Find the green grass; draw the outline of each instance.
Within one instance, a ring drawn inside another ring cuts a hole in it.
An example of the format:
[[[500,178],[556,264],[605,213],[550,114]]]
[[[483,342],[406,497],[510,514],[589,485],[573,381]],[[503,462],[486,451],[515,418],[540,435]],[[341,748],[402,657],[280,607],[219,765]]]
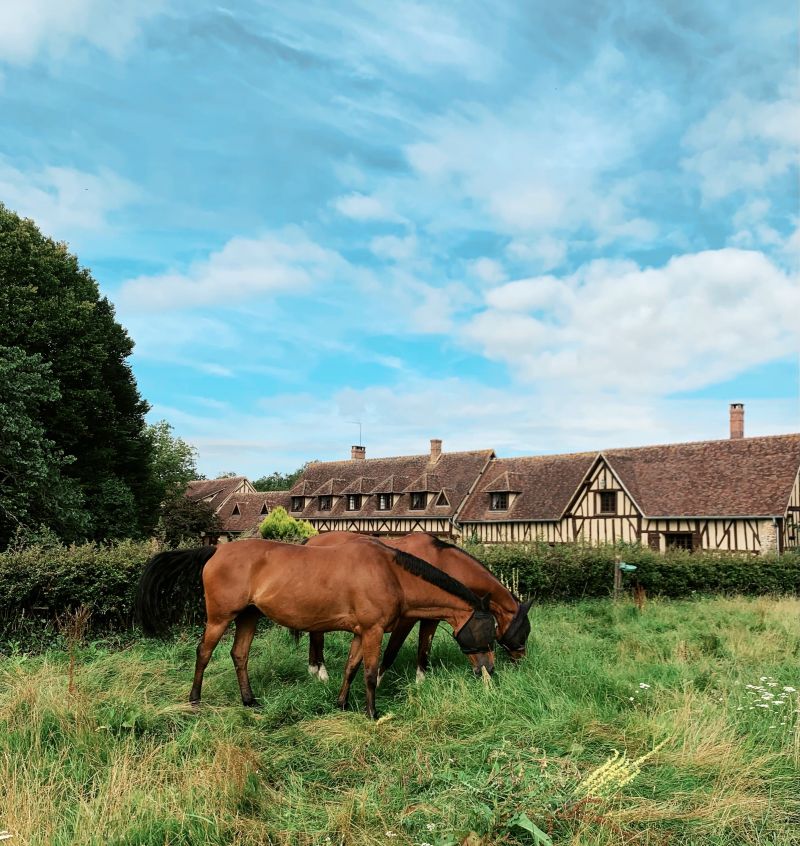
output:
[[[375,725],[363,717],[363,685],[357,680],[351,696],[358,713],[335,713],[334,701],[348,644],[346,636],[329,636],[326,657],[332,679],[326,686],[307,676],[304,648],[297,650],[286,632],[273,628],[260,630],[251,660],[252,685],[264,704],[258,712],[242,709],[226,640],[220,644],[206,674],[203,709],[195,713],[185,705],[194,661],[195,632],[166,643],[140,641],[123,648],[91,643],[78,654],[75,694],[67,694],[68,656],[56,649],[37,656],[13,654],[0,658],[0,827],[14,834],[9,846],[87,844],[138,846],[162,844],[368,844],[535,843],[534,835],[516,823],[531,821],[557,844],[796,844],[800,815],[800,727],[797,692],[782,695],[784,686],[800,688],[800,600],[759,598],[648,603],[641,615],[634,606],[601,601],[534,607],[529,657],[516,668],[500,656],[494,684],[475,682],[444,625],[434,641],[432,671],[422,686],[414,683],[415,650],[408,644],[378,692],[379,709],[392,718]],[[666,740],[634,779],[618,789],[613,782],[582,800],[580,781],[619,750],[634,759]],[[786,704],[755,707],[768,701],[747,685],[761,686]]]

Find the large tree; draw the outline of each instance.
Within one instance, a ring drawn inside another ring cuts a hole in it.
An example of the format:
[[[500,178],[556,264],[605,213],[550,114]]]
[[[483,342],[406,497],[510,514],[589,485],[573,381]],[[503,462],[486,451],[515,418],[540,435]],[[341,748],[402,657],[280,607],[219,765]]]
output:
[[[159,492],[152,479],[150,453],[152,447],[145,430],[144,416],[148,406],[139,394],[128,360],[134,345],[123,327],[115,320],[113,306],[100,294],[97,283],[65,245],[44,236],[32,221],[20,218],[0,204],[0,345],[24,352],[49,366],[49,379],[60,395],[59,401],[49,401],[38,421],[43,437],[66,462],[59,471],[65,479],[72,480],[84,498],[87,521],[84,535],[98,539],[140,535],[150,531],[158,514]]]
[[[307,468],[311,462],[307,462],[293,472],[284,474],[276,471],[268,476],[263,476],[256,480],[252,483],[255,489],[260,492],[273,491],[281,491],[291,489],[295,483]]]

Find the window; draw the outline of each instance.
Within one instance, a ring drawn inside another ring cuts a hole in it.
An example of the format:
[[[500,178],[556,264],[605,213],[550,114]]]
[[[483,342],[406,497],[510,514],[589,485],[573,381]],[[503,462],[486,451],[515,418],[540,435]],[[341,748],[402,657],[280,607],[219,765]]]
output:
[[[348,511],[355,511],[361,509],[361,503],[362,499],[361,495],[355,494],[349,494],[347,497],[347,503],[346,507]]]
[[[331,510],[332,506],[332,496],[319,496],[319,511],[326,511]]]
[[[232,515],[240,515],[241,513],[238,502],[237,504],[236,502],[232,511]]]
[[[693,533],[665,533],[665,542],[667,548],[693,550]]]
[[[392,505],[392,494],[388,493],[382,493],[378,495],[377,502],[377,506],[378,510],[382,511],[391,509]]]
[[[495,511],[503,511],[508,509],[508,492],[492,492],[490,495],[490,510]]]
[[[425,492],[411,492],[411,498],[410,509],[415,510],[423,510],[426,506],[427,496]]]
[[[291,503],[291,511],[302,511],[304,506],[304,498],[300,496],[293,496]]]
[[[442,491],[439,495],[436,501],[436,506],[449,506],[449,502],[444,491]]]
[[[656,551],[660,551],[660,535],[656,532],[648,532],[648,547],[652,550]]]
[[[617,495],[616,491],[601,491],[599,494],[599,514],[617,514]]]

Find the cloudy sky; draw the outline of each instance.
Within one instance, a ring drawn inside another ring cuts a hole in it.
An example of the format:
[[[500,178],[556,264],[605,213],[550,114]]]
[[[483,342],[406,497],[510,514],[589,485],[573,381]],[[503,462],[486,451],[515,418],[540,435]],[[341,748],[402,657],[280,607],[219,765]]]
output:
[[[198,448],[203,472],[237,471],[253,477],[311,459],[347,457],[361,421],[368,456],[423,452],[430,437],[442,437],[445,449],[493,448],[501,455],[567,451],[727,436],[728,402],[746,402],[748,435],[800,431],[799,368],[797,24],[795,2],[502,2],[207,2],[203,0],[31,0],[0,4],[0,200],[70,246],[94,274],[136,342],[133,367],[154,419],[165,418]]]

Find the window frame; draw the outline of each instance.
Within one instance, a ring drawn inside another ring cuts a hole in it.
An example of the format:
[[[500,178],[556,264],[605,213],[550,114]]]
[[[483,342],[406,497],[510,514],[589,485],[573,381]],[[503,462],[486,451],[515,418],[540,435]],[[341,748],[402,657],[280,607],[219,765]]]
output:
[[[423,491],[412,491],[410,494],[410,499],[409,510],[421,511],[426,509],[427,505],[427,493]],[[422,504],[414,504],[420,502]]]
[[[305,503],[304,502],[304,497],[300,496],[293,496],[291,504],[291,512],[298,512],[303,511]]]
[[[332,495],[319,495],[318,510],[321,511],[332,511],[333,499]]]
[[[362,506],[362,494],[346,494],[346,511],[357,511],[361,510]]]
[[[692,552],[695,550],[695,534],[690,531],[684,531],[680,532],[664,532],[665,546],[665,550],[676,549],[683,549]],[[675,542],[679,537],[682,542]]]
[[[393,495],[390,493],[377,493],[377,511],[389,511],[393,506]]]
[[[509,506],[509,492],[501,491],[492,491],[490,494],[490,504],[489,511],[507,511]],[[496,497],[498,503],[502,501],[502,505],[496,503]]]
[[[618,491],[614,490],[601,490],[597,492],[597,514],[604,516],[614,516],[618,514]],[[613,497],[613,510],[605,509],[603,506],[604,499],[609,497]]]

